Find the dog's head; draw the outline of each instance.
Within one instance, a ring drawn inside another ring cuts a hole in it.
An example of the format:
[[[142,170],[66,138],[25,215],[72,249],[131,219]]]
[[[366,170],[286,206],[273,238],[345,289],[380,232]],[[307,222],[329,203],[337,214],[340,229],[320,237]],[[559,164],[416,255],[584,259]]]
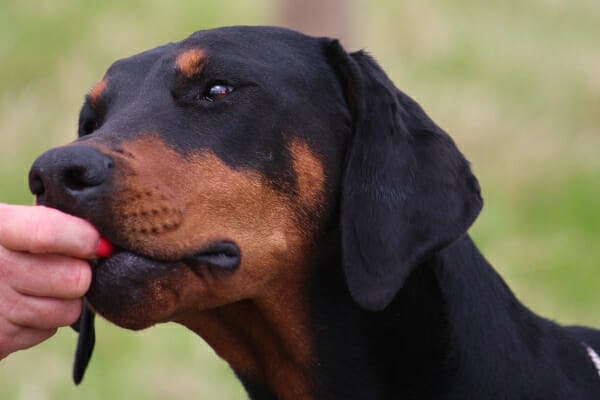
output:
[[[79,119],[79,139],[69,145],[50,150],[39,157],[30,171],[30,186],[39,203],[90,220],[116,247],[116,253],[96,266],[88,301],[106,318],[124,327],[138,329],[171,319],[191,309],[207,309],[259,296],[285,281],[306,279],[317,243],[328,232],[341,230],[344,268],[351,294],[362,307],[374,310],[387,306],[411,270],[429,255],[464,234],[481,208],[478,186],[466,162],[449,137],[428,118],[417,104],[397,90],[371,58],[362,52],[347,54],[335,40],[308,37],[285,29],[237,27],[198,32],[181,42],[169,44],[114,63],[86,97]]]

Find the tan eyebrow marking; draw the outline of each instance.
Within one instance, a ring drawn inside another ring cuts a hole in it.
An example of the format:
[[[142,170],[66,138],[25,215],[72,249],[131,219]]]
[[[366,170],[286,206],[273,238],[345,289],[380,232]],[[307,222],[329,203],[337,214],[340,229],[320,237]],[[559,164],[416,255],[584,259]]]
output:
[[[97,106],[104,91],[105,91],[108,82],[106,77],[93,86],[89,93],[89,100],[92,106],[95,107]]]
[[[184,51],[178,55],[175,62],[179,70],[188,78],[194,76],[201,72],[205,62],[206,57],[203,51],[199,49],[190,49]]]

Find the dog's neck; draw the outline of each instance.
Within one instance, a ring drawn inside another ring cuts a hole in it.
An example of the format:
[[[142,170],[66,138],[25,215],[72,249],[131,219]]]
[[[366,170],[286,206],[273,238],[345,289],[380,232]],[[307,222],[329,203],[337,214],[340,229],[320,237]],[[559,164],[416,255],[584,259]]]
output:
[[[362,310],[351,297],[345,284],[340,247],[335,238],[329,238],[323,247],[327,252],[319,255],[308,278],[293,279],[280,286],[283,290],[258,299],[248,300],[209,310],[193,312],[181,315],[176,320],[201,336],[234,369],[252,398],[258,400],[291,399],[347,398],[358,399],[393,398],[388,391],[390,364],[408,380],[425,387],[432,386],[428,380],[433,361],[443,358],[446,332],[441,306],[443,302],[432,268],[422,268],[411,276],[391,306],[383,312],[373,313]],[[397,363],[398,354],[402,354],[405,362]]]
[[[239,377],[253,399],[305,399],[309,400],[314,398],[314,381],[311,374],[312,370],[313,350],[307,326],[307,312],[305,300],[304,278],[278,286],[283,289],[279,292],[275,290],[258,299],[246,300],[209,310],[190,312],[180,315],[175,322],[181,323],[202,337],[223,359],[227,361]]]
[[[465,236],[428,259],[413,272],[390,305],[383,311],[374,313],[364,312],[340,300],[336,306],[329,305],[329,313],[342,308],[343,322],[338,318],[335,327],[321,328],[317,337],[320,381],[330,380],[326,390],[338,390],[326,398],[372,399],[377,398],[426,398],[439,399],[467,397],[466,386],[469,395],[477,398],[505,398],[506,382],[511,382],[511,398],[534,398],[536,393],[542,393],[546,382],[563,382],[562,391],[553,398],[573,398],[579,387],[587,387],[586,379],[598,375],[581,341],[556,324],[536,315],[520,303],[502,279],[482,255],[469,237]],[[370,393],[361,393],[363,379],[369,380]],[[571,373],[581,365],[586,365],[586,372],[576,376]],[[326,307],[331,295],[321,304]]]
[[[455,328],[447,321],[460,321],[465,324],[484,325],[491,319],[502,317],[497,315],[472,315],[467,318],[459,318],[450,314],[457,312],[469,313],[469,305],[482,300],[468,297],[481,295],[471,287],[472,274],[486,274],[484,281],[499,279],[467,238],[424,263],[413,272],[390,305],[381,312],[364,311],[354,302],[346,286],[342,264],[341,248],[334,238],[321,247],[327,251],[318,256],[308,277],[289,277],[289,281],[277,286],[282,290],[270,291],[260,298],[248,300],[209,310],[190,312],[179,316],[177,321],[197,333],[234,369],[252,398],[257,400],[290,399],[351,398],[357,400],[379,398],[400,398],[414,394],[426,394],[433,398],[444,398],[443,390],[459,368],[449,349],[466,355],[471,350],[461,347],[477,345],[482,339],[455,337],[452,333]],[[445,262],[445,252],[453,252],[451,260],[461,260],[457,253],[479,260],[464,259],[464,266]],[[511,300],[510,290],[501,285],[492,284],[503,292],[498,295]]]
[[[380,312],[371,312],[361,309],[352,298],[346,285],[340,255],[332,255],[328,258],[339,260],[329,264],[325,263],[315,270],[315,275],[311,280],[309,298],[315,299],[311,306],[311,330],[315,332],[316,352],[318,356],[315,375],[319,377],[318,398],[354,399],[358,400],[398,398],[398,393],[389,391],[391,387],[397,387],[401,376],[402,382],[410,383],[417,393],[425,393],[438,387],[430,381],[432,367],[437,368],[436,364],[442,365],[446,352],[447,329],[444,313],[443,301],[433,265],[424,265],[411,275],[390,306]]]
[[[535,372],[553,378],[556,371],[539,369],[544,365],[530,350],[525,329],[535,329],[538,346],[544,346],[546,335],[557,335],[557,326],[538,317],[522,306],[479,252],[469,238],[465,237],[425,262],[413,272],[390,305],[381,312],[364,311],[354,302],[345,284],[339,245],[323,247],[334,250],[320,256],[306,279],[292,279],[262,298],[243,301],[219,308],[182,315],[178,321],[202,336],[213,349],[233,367],[254,400],[292,399],[351,398],[356,400],[380,398],[410,398],[415,395],[427,398],[446,398],[452,394],[453,382],[460,381],[471,387],[492,387],[500,393],[505,379],[514,381]],[[527,362],[515,364],[514,358],[502,353],[508,349]],[[579,345],[583,362],[589,363],[583,347]],[[568,339],[564,340],[562,351],[568,351]],[[489,352],[501,356],[481,358]]]

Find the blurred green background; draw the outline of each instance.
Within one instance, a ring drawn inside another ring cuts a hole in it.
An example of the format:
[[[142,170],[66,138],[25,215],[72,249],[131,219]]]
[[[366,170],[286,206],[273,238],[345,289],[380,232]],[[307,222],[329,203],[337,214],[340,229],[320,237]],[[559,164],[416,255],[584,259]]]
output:
[[[600,326],[600,47],[600,3],[596,0],[501,0],[479,1],[387,0],[377,1],[355,0],[347,43],[351,49],[366,48],[376,57],[400,88],[420,102],[436,122],[450,132],[471,162],[481,182],[486,203],[472,234],[486,255],[518,295],[531,309],[560,322]],[[25,179],[31,162],[42,150],[74,139],[78,109],[86,91],[100,78],[112,61],[166,42],[180,40],[197,29],[236,24],[282,24],[277,0],[246,1],[232,0],[181,2],[144,1],[6,0],[0,3],[0,202],[31,203]],[[200,340],[180,326],[164,325],[134,334],[99,321],[96,352],[82,386],[74,388],[69,378],[76,335],[65,328],[52,339],[34,349],[14,354],[0,363],[0,399],[186,399],[190,398],[241,399],[245,396],[230,371]]]

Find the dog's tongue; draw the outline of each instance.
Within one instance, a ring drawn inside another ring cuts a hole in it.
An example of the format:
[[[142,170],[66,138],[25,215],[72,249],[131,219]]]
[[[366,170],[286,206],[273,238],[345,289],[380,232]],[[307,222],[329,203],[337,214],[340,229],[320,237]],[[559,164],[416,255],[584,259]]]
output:
[[[94,321],[94,313],[89,309],[84,299],[82,312],[78,321],[71,326],[79,333],[73,368],[73,379],[75,384],[79,384],[83,378],[86,369],[91,358],[95,342]],[[114,245],[104,237],[101,237],[96,250],[96,258],[109,258],[114,252]],[[97,261],[93,260],[89,262],[95,265]]]

